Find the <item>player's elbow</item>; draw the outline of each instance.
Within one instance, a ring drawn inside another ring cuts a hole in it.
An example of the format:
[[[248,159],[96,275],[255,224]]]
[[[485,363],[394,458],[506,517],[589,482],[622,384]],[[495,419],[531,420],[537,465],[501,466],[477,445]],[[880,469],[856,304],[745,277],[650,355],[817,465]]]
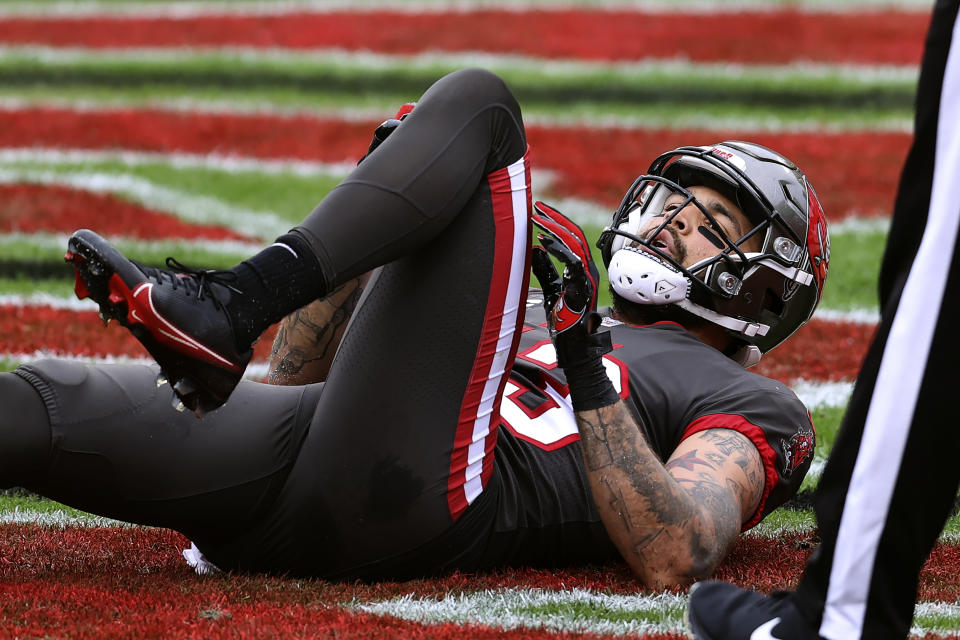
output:
[[[633,572],[641,582],[644,587],[655,590],[677,590],[684,589],[693,583],[695,579],[685,573],[676,571],[671,569],[654,569],[648,568],[639,572],[635,567]]]
[[[633,572],[645,586],[656,590],[686,588],[694,582],[708,577],[713,574],[726,555],[725,549],[718,545],[704,545],[699,541],[686,540],[670,553],[662,553],[652,554],[644,558],[635,558],[629,563]]]

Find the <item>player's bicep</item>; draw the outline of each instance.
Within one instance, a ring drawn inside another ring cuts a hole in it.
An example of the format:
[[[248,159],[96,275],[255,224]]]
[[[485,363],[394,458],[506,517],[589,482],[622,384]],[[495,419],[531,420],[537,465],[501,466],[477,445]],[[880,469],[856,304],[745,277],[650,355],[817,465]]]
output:
[[[763,496],[765,479],[762,460],[756,447],[745,435],[730,429],[713,428],[699,432],[685,439],[677,448],[666,463],[666,467],[671,476],[694,497],[699,504],[710,513],[715,522],[735,524],[738,533],[742,523],[748,521],[756,511]]]

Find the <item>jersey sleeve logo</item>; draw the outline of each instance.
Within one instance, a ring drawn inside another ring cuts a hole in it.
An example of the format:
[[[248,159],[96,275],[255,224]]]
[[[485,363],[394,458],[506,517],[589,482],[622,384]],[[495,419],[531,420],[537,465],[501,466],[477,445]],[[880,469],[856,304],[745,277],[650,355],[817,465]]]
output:
[[[812,455],[815,445],[815,435],[812,429],[808,426],[803,426],[795,434],[788,439],[781,439],[781,443],[784,459],[783,477],[788,478]]]

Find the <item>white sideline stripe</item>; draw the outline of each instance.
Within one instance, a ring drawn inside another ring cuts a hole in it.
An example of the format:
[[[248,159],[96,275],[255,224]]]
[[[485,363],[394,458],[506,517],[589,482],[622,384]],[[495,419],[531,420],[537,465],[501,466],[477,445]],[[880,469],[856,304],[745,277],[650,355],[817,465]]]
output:
[[[892,116],[863,122],[850,120],[840,122],[808,118],[799,119],[785,118],[772,114],[766,117],[718,116],[700,113],[689,115],[681,113],[644,113],[634,116],[604,112],[602,106],[562,115],[542,112],[535,106],[529,106],[524,116],[524,122],[531,126],[552,127],[583,127],[600,130],[611,128],[640,131],[665,129],[751,133],[848,133],[865,132],[912,134],[912,118]],[[262,99],[239,97],[221,100],[184,97],[135,100],[123,98],[93,98],[67,99],[46,97],[30,98],[0,96],[0,109],[9,111],[38,107],[68,108],[78,112],[90,112],[107,109],[163,109],[176,112],[235,115],[265,115],[277,117],[298,117],[334,118],[349,122],[380,121],[391,115],[397,106],[387,99],[381,106],[345,107],[276,104]],[[479,61],[468,66],[482,66]]]
[[[682,58],[648,58],[623,61],[529,56],[478,51],[454,52],[428,50],[412,54],[394,54],[339,48],[300,49],[277,47],[228,46],[126,47],[111,49],[33,45],[0,45],[0,60],[16,61],[26,59],[50,63],[70,63],[128,60],[139,63],[155,62],[191,62],[199,58],[253,63],[270,62],[308,65],[318,67],[333,66],[384,69],[399,67],[407,69],[433,70],[439,67],[453,69],[469,66],[481,66],[512,71],[536,71],[546,76],[592,76],[600,72],[615,73],[626,78],[638,79],[653,74],[693,74],[734,80],[774,78],[778,81],[820,79],[834,77],[862,83],[866,81],[916,83],[919,72],[918,65],[868,64],[813,62],[778,64],[748,64],[733,62],[700,62]]]
[[[85,513],[75,514],[60,510],[45,512],[17,507],[13,510],[0,512],[0,524],[31,524],[37,526],[50,528],[85,527],[95,528],[116,527],[133,527],[137,525]]]
[[[411,13],[448,12],[452,11],[463,12],[480,8],[503,9],[520,12],[535,9],[633,9],[646,12],[679,12],[717,14],[748,10],[769,11],[792,9],[803,12],[849,13],[872,8],[901,8],[921,10],[930,8],[926,0],[797,0],[789,3],[764,0],[726,0],[720,4],[713,0],[569,0],[485,0],[473,3],[462,0],[423,0],[396,2],[389,0],[276,0],[269,3],[247,0],[232,2],[200,1],[187,4],[181,2],[123,3],[83,0],[39,3],[17,2],[3,3],[0,16],[26,16],[38,18],[68,16],[121,16],[126,15],[183,18],[202,16],[271,16],[306,11],[318,13],[347,10],[353,12],[388,10]]]
[[[262,159],[249,156],[210,154],[193,154],[178,152],[99,151],[79,149],[22,148],[0,148],[0,164],[38,163],[56,165],[67,165],[114,162],[133,167],[155,164],[165,165],[180,169],[201,168],[221,171],[232,174],[246,173],[287,174],[308,177],[314,176],[345,177],[355,166],[354,162],[327,163],[306,161],[293,158],[285,159]],[[610,223],[614,208],[591,201],[572,197],[551,200],[554,205],[577,223],[604,226]],[[830,224],[829,229],[832,234],[885,232],[889,230],[890,218],[889,214],[882,216],[852,216]],[[64,173],[73,179],[67,186],[82,186],[86,175],[91,184],[100,185],[99,191],[111,191],[104,185],[106,172],[86,173]],[[533,181],[541,189],[547,189],[558,180],[555,171],[548,169],[534,169]],[[42,171],[38,169],[10,167],[8,176],[0,167],[0,182],[8,183],[22,181],[14,179],[18,173]],[[46,184],[59,184],[55,177],[63,174],[56,171],[44,171],[40,173]],[[173,191],[138,177],[137,179],[162,189]],[[219,207],[228,209],[231,205],[220,202]],[[191,194],[174,192],[190,198],[196,198]]]
[[[960,125],[954,117],[960,107],[960,19],[953,23],[951,43],[944,72],[935,145],[934,172],[930,197],[928,222],[919,248],[903,289],[886,344],[867,413],[862,439],[845,498],[831,568],[820,634],[827,638],[843,639],[861,637],[879,543],[888,515],[931,346],[937,326],[960,224],[960,186],[955,179],[960,173]]]
[[[833,223],[829,223],[829,232],[832,234],[844,233],[861,234],[871,233],[888,232],[890,227],[891,219],[889,212],[884,212],[885,216],[870,216],[866,217],[854,215]]]
[[[287,174],[305,177],[327,176],[338,178],[344,177],[356,166],[355,162],[328,163],[291,159],[268,159],[246,156],[212,154],[195,154],[180,152],[110,151],[32,147],[20,148],[0,148],[0,164],[36,163],[40,164],[67,165],[98,163],[118,163],[125,166],[136,167],[147,165],[164,165],[179,169],[207,169],[227,172],[232,174],[253,173],[273,175]]]
[[[173,238],[166,240],[146,240],[121,236],[110,236],[110,241],[122,249],[137,248],[161,252],[166,251],[182,253],[186,250],[201,250],[217,254],[251,254],[263,249],[263,244],[231,240],[197,240]],[[42,233],[23,233],[16,232],[0,234],[0,246],[28,245],[59,252],[65,251],[70,234]]]
[[[683,614],[687,599],[684,595],[665,593],[650,596],[606,594],[580,589],[564,591],[552,591],[540,589],[499,589],[467,593],[450,594],[440,599],[418,598],[411,595],[385,601],[354,604],[354,608],[369,613],[392,616],[424,623],[443,623],[447,622],[481,624],[504,629],[527,628],[539,628],[557,631],[623,635],[630,634],[684,632]],[[575,605],[588,605],[594,610],[601,608],[611,616],[627,613],[631,619],[604,619],[597,615],[575,616],[569,609]],[[541,609],[547,607],[557,607],[561,613],[547,613]]]
[[[79,163],[118,162],[131,166],[150,164],[163,164],[178,168],[207,168],[232,174],[260,172],[270,174],[289,173],[300,176],[325,176],[343,178],[356,166],[356,162],[330,163],[314,163],[295,159],[263,160],[255,157],[188,154],[180,153],[68,150],[10,148],[0,150],[0,165],[7,164],[14,166],[0,167],[0,184],[31,183],[84,189],[99,193],[120,193],[148,207],[170,213],[187,221],[219,225],[246,233],[255,233],[266,242],[286,232],[293,223],[274,212],[255,211],[233,205],[213,197],[175,190],[142,177],[120,172],[100,171],[77,171],[71,166]],[[533,170],[531,182],[548,183],[551,179],[549,173]],[[54,165],[54,168],[17,167],[21,163],[40,163]],[[25,237],[29,234],[7,233],[0,237]],[[258,251],[263,245],[244,244],[243,252],[253,245]],[[227,247],[231,241],[209,241]]]
[[[98,305],[90,299],[79,300],[74,296],[63,297],[45,293],[34,293],[27,295],[6,294],[0,295],[0,307],[8,306],[15,307],[44,307],[59,310],[67,310],[81,312],[97,311]]]
[[[118,356],[81,356],[65,352],[48,349],[28,353],[20,352],[0,353],[0,361],[5,360],[21,364],[29,364],[41,360],[54,358],[55,359],[68,360],[96,365],[103,364],[138,364],[152,366],[156,366],[155,360],[150,356],[135,357],[122,355]],[[259,381],[266,377],[269,367],[268,362],[254,361],[248,365],[244,374],[244,379]]]
[[[827,382],[822,382],[800,379],[792,382],[790,386],[794,392],[809,410],[820,408],[835,407],[843,407],[847,405],[853,389],[853,381]]]
[[[415,597],[411,594],[383,601],[355,602],[350,607],[365,612],[430,624],[454,623],[483,625],[504,629],[529,628],[566,632],[623,635],[658,633],[689,633],[682,618],[688,602],[687,595],[666,592],[649,595],[610,594],[583,589],[557,591],[533,588],[487,590],[469,593],[452,593],[440,598]],[[960,602],[929,601],[916,604],[915,618],[926,618],[936,615],[951,618],[960,617]],[[953,628],[913,625],[911,635],[953,632]],[[572,610],[579,605],[590,611],[585,615],[576,615]],[[546,608],[554,609],[555,613],[545,613]]]
[[[813,318],[819,320],[838,323],[846,323],[866,325],[874,325],[878,324],[880,317],[879,309],[866,309],[838,310],[822,308],[818,308],[815,312]]]
[[[157,184],[147,179],[129,174],[101,172],[63,171],[0,168],[0,183],[13,184],[28,182],[51,185],[63,185],[100,193],[119,193],[150,208],[171,212],[182,219],[194,222],[217,224],[271,241],[289,228],[292,224],[273,212],[254,210],[230,205],[214,197],[188,193]]]

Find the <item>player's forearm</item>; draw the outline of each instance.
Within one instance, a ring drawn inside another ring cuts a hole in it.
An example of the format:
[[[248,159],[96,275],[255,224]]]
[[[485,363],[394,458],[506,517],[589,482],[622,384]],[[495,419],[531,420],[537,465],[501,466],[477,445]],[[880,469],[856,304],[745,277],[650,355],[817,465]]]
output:
[[[663,464],[650,448],[626,405],[621,401],[606,407],[576,413],[589,482],[601,517],[612,540],[635,573],[649,586],[663,588],[687,584],[712,572],[724,556],[731,541],[719,539],[713,522],[698,502],[668,473]]]
[[[272,384],[281,385],[308,384],[325,380],[342,337],[370,274],[365,274],[343,284],[326,297],[300,309],[282,320],[272,349],[267,380]]]

